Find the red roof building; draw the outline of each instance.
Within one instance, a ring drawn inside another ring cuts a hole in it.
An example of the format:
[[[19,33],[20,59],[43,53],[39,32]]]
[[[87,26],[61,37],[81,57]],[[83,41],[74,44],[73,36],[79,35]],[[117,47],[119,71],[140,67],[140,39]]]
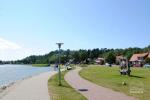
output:
[[[130,60],[130,62],[134,65],[132,66],[138,67],[142,67],[144,63],[145,59],[145,58],[150,57],[150,53],[143,53],[139,54],[133,54],[133,55]]]
[[[95,60],[96,64],[100,64],[100,65],[104,64],[104,58],[98,58]]]

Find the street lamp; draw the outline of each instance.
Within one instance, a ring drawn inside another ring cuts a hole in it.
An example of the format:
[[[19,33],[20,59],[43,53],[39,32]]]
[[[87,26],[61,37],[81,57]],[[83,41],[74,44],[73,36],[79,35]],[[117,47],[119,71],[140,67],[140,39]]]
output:
[[[59,56],[58,68],[59,80],[59,86],[61,86],[61,77],[60,64],[60,49],[62,44],[63,46],[63,43],[55,43],[57,44],[59,49],[59,53],[58,58]]]

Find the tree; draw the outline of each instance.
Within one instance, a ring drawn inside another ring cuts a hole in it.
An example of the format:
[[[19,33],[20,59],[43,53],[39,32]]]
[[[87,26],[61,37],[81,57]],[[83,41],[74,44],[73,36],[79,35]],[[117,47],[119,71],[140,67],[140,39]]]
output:
[[[96,61],[94,60],[98,58],[96,57],[102,57],[106,59],[106,62],[113,63],[115,63],[115,59],[116,57],[114,56],[118,56],[121,55],[127,57],[128,59],[129,60],[132,55],[136,53],[140,53],[149,52],[150,48],[150,46],[143,48],[139,48],[135,47],[133,48],[129,47],[131,48],[121,49],[110,49],[104,48],[98,49],[100,48],[85,50],[81,49],[79,50],[73,51],[75,50],[61,50],[61,63],[65,63],[71,60],[72,61],[74,61],[74,63],[78,63],[83,62],[87,60],[91,61],[90,62],[90,63]],[[13,61],[14,64],[45,64],[43,63],[48,64],[50,60],[50,63],[57,63],[58,59],[57,53],[58,55],[58,50],[54,50],[56,51],[52,51],[47,54],[43,55],[33,55],[25,58],[21,60]],[[7,62],[2,62],[5,63],[10,63],[10,61],[5,61]],[[147,59],[146,62],[149,63],[149,59]],[[89,58],[91,59],[88,59]]]
[[[128,60],[132,57],[133,53],[130,51],[129,51],[124,55],[126,56]]]
[[[74,63],[79,63],[80,61],[80,59],[79,52],[75,51],[72,56],[74,60]]]
[[[81,62],[85,61],[88,57],[87,51],[85,50],[79,50],[79,52],[80,62]]]
[[[66,58],[63,60],[66,60],[67,63],[71,58],[70,54],[71,56],[71,52],[68,48],[67,51],[64,51],[64,56],[66,56],[62,58]]]
[[[109,52],[106,56],[106,62],[111,64],[115,63],[116,59],[116,57],[113,52]]]
[[[53,55],[49,58],[50,63],[54,63],[53,64],[58,62],[58,56],[55,54]]]
[[[3,63],[0,59],[0,64],[2,64]]]
[[[99,53],[100,55],[99,50],[97,47],[97,49],[93,49],[92,52],[94,58],[95,58],[99,57]]]
[[[150,58],[146,58],[145,61],[145,63],[150,64]]]

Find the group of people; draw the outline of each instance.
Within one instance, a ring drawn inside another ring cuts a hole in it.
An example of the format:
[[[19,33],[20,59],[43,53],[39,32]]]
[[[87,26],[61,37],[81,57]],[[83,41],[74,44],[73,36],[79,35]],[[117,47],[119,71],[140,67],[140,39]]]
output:
[[[72,67],[71,68],[70,63],[67,63],[63,66],[65,66],[65,70],[69,70],[73,68]],[[58,70],[59,67],[58,64],[55,64],[54,66],[54,70]]]
[[[131,72],[129,64],[127,59],[123,59],[120,64],[120,74],[123,75],[129,75],[129,77]]]

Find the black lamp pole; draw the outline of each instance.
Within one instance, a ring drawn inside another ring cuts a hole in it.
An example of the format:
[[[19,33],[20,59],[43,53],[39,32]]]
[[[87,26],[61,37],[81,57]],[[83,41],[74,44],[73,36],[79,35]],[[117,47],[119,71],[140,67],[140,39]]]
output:
[[[55,43],[58,45],[59,51],[59,56],[58,54],[59,59],[58,68],[59,80],[59,86],[61,86],[61,77],[60,64],[60,49],[62,44],[63,46],[63,43]]]

